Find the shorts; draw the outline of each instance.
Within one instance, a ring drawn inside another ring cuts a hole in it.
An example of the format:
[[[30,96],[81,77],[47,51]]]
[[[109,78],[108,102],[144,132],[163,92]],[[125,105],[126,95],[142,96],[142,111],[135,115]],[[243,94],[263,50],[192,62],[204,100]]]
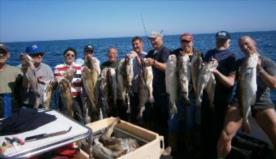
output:
[[[251,106],[252,113],[253,117],[256,113],[258,111],[271,108],[273,109],[275,108],[273,103],[269,98],[265,97],[262,97],[258,98],[254,105]],[[230,107],[236,107],[240,108],[238,98],[233,98],[233,99],[230,103]]]

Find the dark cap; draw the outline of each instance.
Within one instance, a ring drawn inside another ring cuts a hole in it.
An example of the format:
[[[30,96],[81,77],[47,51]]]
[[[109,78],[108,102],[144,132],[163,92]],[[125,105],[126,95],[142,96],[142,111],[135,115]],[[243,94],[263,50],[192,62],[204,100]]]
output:
[[[8,50],[6,46],[4,44],[0,43],[0,58],[5,56],[8,52]]]
[[[231,36],[229,32],[225,31],[220,31],[216,33],[216,39],[225,39],[223,40],[231,39]]]
[[[25,52],[30,55],[40,54],[44,55],[44,51],[43,53],[37,45],[34,45],[26,47]]]
[[[94,51],[94,47],[93,46],[89,44],[90,45],[86,45],[84,48],[85,53],[87,51],[92,51],[93,52]]]
[[[193,41],[193,35],[190,33],[184,33],[180,35],[180,40],[184,40],[189,42]]]

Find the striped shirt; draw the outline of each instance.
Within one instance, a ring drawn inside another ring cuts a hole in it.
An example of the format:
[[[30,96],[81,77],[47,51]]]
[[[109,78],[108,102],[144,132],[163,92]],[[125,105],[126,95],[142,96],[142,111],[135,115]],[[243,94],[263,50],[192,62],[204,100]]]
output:
[[[79,65],[75,63],[73,63],[72,66],[71,66],[64,64],[60,64],[56,66],[55,65],[54,74],[55,78],[59,81],[60,81],[60,79],[64,78],[64,76],[68,70],[72,69],[76,70],[76,73],[75,73],[73,78],[71,82],[71,93],[73,97],[80,96],[82,92],[82,84],[81,75],[82,69],[81,65]]]

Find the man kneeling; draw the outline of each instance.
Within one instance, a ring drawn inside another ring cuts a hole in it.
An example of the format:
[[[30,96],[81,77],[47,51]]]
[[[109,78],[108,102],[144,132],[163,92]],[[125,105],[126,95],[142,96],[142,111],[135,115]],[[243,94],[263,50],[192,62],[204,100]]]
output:
[[[270,59],[267,58],[260,55],[257,50],[256,43],[251,37],[247,36],[242,36],[239,41],[239,45],[242,52],[244,53],[245,57],[238,62],[239,70],[238,79],[237,97],[235,97],[231,103],[226,115],[225,121],[225,125],[218,142],[217,148],[219,157],[226,157],[230,153],[231,149],[231,142],[233,138],[237,132],[241,127],[246,128],[245,125],[248,128],[247,115],[242,115],[247,112],[245,112],[244,105],[243,101],[245,101],[243,97],[243,89],[247,91],[251,88],[244,89],[241,83],[241,74],[246,73],[242,69],[244,66],[245,59],[250,56],[255,55],[259,56],[255,60],[256,64],[257,76],[255,80],[256,88],[255,92],[256,98],[252,100],[254,102],[249,105],[253,116],[256,120],[258,124],[264,131],[266,133],[273,144],[275,150],[276,142],[276,115],[273,103],[270,98],[270,88],[275,89],[276,87],[276,63]]]

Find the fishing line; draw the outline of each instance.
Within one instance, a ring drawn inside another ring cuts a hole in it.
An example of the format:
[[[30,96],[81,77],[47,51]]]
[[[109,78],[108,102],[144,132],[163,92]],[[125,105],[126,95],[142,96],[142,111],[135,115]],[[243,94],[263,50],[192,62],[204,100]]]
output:
[[[148,46],[149,47],[150,47],[150,43],[148,38],[146,37],[148,37],[147,32],[146,26],[144,20],[142,12],[140,15],[142,24],[143,26],[145,36],[147,40],[146,39]]]

